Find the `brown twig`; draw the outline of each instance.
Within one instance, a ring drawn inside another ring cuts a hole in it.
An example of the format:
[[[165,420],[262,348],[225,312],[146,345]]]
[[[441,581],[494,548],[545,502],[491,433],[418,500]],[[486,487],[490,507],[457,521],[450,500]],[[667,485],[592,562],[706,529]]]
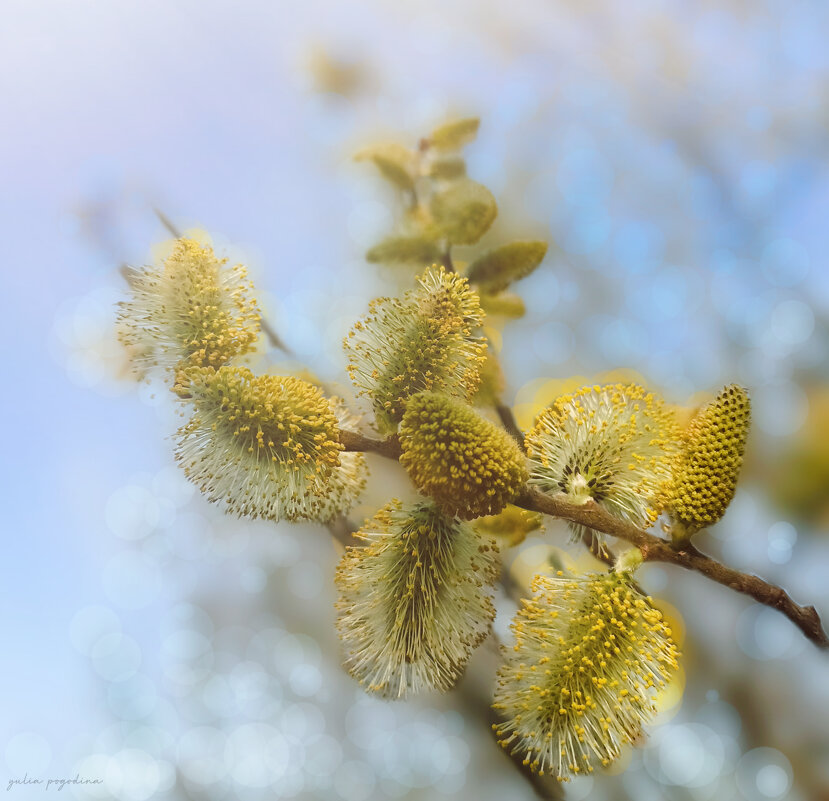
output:
[[[698,572],[710,579],[743,594],[748,595],[758,602],[778,610],[787,617],[819,648],[829,648],[829,639],[824,631],[818,614],[813,606],[800,606],[782,589],[756,576],[735,570],[702,553],[690,543],[679,549],[662,539],[614,517],[593,501],[580,505],[575,505],[543,493],[533,488],[525,488],[513,502],[523,508],[566,519],[627,541],[639,548],[645,561],[663,562]]]
[[[615,565],[616,561],[616,557],[612,550],[602,542],[600,537],[589,531],[585,531],[582,536],[582,542],[585,546],[597,560],[611,567]]]
[[[517,423],[511,408],[499,400],[495,404],[494,408],[497,413],[503,427],[509,433],[518,441],[519,445],[523,448],[524,444],[524,435]]]
[[[778,610],[787,617],[819,648],[829,649],[829,639],[822,627],[819,615],[813,606],[801,606],[794,602],[785,590],[756,576],[733,569],[702,553],[690,543],[676,549],[667,541],[614,517],[593,501],[577,505],[527,486],[512,501],[516,506],[573,522],[626,541],[639,548],[645,561],[663,562],[697,572],[714,581],[753,598],[757,602]],[[376,452],[388,458],[397,459],[400,454],[400,444],[396,436],[383,440],[376,440],[357,433],[343,431],[340,438],[346,449]]]
[[[401,453],[400,445],[398,437],[394,435],[384,440],[376,440],[356,432],[345,430],[340,430],[340,441],[346,451],[357,452],[374,452],[391,459],[398,459]]]
[[[333,537],[344,546],[360,545],[360,541],[354,537],[354,533],[358,530],[358,527],[344,515],[340,515],[327,523],[326,526]]]

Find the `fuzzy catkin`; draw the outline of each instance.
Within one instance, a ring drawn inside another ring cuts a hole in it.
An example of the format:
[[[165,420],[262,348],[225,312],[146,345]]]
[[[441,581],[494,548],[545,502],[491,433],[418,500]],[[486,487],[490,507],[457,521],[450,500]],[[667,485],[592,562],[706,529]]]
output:
[[[186,366],[217,367],[252,350],[259,336],[259,310],[243,265],[227,265],[227,259],[217,259],[212,248],[187,238],[180,238],[175,243],[172,254],[160,265],[133,271],[130,278],[130,299],[122,303],[119,316],[121,341],[130,349],[135,369],[142,375],[153,367],[168,369]]]
[[[636,385],[615,385],[585,387],[571,394],[560,397],[540,414],[525,440],[530,466],[530,484],[549,494],[563,494],[569,502],[582,504],[591,499],[616,517],[638,526],[647,526],[653,523],[664,505],[670,484],[672,466],[677,450],[678,431],[673,416],[658,397]],[[596,536],[592,531],[576,524],[570,524],[575,538],[581,538],[585,533]]]
[[[385,432],[395,430],[404,413],[408,399],[419,391],[434,390],[467,399],[472,397],[479,385],[481,368],[485,360],[486,343],[479,330],[484,318],[477,294],[470,289],[466,279],[455,273],[447,273],[441,265],[426,270],[418,279],[418,288],[401,298],[379,298],[370,304],[368,316],[357,322],[343,342],[349,359],[348,373],[360,392],[372,400],[378,423]]]
[[[423,392],[411,398],[399,430],[402,454],[400,460],[415,485],[448,513],[467,519],[500,513],[528,479],[525,459],[514,439],[502,429],[479,415],[475,410],[452,398],[433,392]]]
[[[216,371],[209,368],[193,368],[177,373],[176,392],[195,406],[192,417],[177,433],[176,457],[188,476],[211,501],[226,503],[228,511],[250,518],[327,521],[352,506],[365,484],[365,464],[362,454],[341,454],[338,421],[344,414],[338,403],[327,400],[315,386],[296,378],[268,375],[256,376],[245,368],[223,367]]]
[[[426,689],[448,690],[459,678],[473,649],[485,638],[495,613],[490,594],[498,571],[497,549],[493,541],[476,533],[471,526],[441,512],[433,503],[423,502],[405,506],[394,500],[366,522],[356,536],[366,541],[366,547],[348,547],[337,570],[336,583],[339,593],[337,626],[345,651],[345,668],[367,691],[395,700]]]
[[[503,721],[493,726],[503,748],[525,755],[524,763],[539,774],[552,774],[561,779],[592,772],[596,763],[607,765],[619,755],[622,744],[633,742],[654,713],[653,695],[676,670],[678,651],[660,612],[636,590],[628,573],[612,573],[571,579],[535,576],[532,599],[524,600],[512,624],[516,644],[504,651],[505,661],[498,673],[494,707]]]

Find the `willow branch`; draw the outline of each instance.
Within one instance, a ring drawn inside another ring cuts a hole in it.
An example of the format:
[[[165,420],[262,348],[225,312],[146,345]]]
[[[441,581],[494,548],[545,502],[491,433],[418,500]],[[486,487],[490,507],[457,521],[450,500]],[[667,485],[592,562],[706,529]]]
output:
[[[498,400],[494,407],[504,429],[516,439],[523,449],[524,443],[524,435],[517,423],[513,413],[511,407]]]
[[[700,573],[709,579],[730,588],[780,612],[792,621],[818,648],[829,649],[829,639],[823,629],[820,618],[814,606],[802,606],[795,603],[785,590],[756,576],[733,569],[702,553],[690,543],[681,548],[674,548],[671,543],[613,516],[593,501],[580,505],[570,503],[560,497],[550,496],[527,485],[511,502],[520,507],[579,524],[626,541],[639,548],[645,561],[662,562]],[[396,435],[385,440],[377,440],[352,432],[341,431],[341,440],[346,450],[375,452],[388,458],[397,459],[400,454],[400,444]]]
[[[340,430],[340,441],[345,451],[356,452],[374,452],[388,458],[397,460],[401,454],[399,439],[395,434],[384,440],[379,440],[368,437],[356,432],[345,430]]]
[[[339,515],[327,523],[326,526],[330,533],[343,547],[357,545],[361,543],[353,534],[359,529],[353,522],[343,515]]]
[[[743,573],[725,565],[699,551],[696,547],[689,543],[682,548],[676,549],[666,541],[614,517],[593,501],[580,505],[575,505],[528,487],[512,502],[524,508],[568,520],[627,541],[639,548],[645,561],[664,562],[697,572],[714,581],[753,598],[757,602],[778,610],[793,622],[805,636],[821,648],[829,648],[829,639],[824,631],[818,614],[813,606],[800,606],[782,589],[752,574]]]

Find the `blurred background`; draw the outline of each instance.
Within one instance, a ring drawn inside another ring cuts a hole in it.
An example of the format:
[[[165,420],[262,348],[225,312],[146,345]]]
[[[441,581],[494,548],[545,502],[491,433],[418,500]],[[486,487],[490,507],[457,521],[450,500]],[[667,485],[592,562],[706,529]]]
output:
[[[340,340],[371,298],[410,284],[411,272],[365,263],[364,252],[391,229],[397,212],[393,192],[353,152],[377,140],[413,145],[437,124],[457,115],[480,115],[480,137],[467,148],[469,174],[493,190],[502,214],[482,244],[534,237],[552,242],[545,264],[517,287],[528,313],[503,326],[501,349],[509,400],[523,426],[564,387],[630,374],[689,408],[732,381],[750,388],[755,416],[743,480],[728,514],[698,545],[731,565],[777,582],[829,619],[829,529],[828,237],[829,8],[820,2],[488,2],[276,2],[5,0],[0,31],[0,193],[3,252],[2,345],[7,368],[3,471],[0,738],[1,779],[84,777],[97,783],[62,790],[83,799],[535,799],[829,799],[829,661],[783,617],[711,582],[666,566],[646,566],[640,574],[682,637],[683,671],[664,696],[651,737],[607,772],[559,787],[530,783],[491,738],[487,708],[497,656],[485,643],[455,692],[386,704],[365,696],[339,666],[332,575],[341,552],[323,527],[230,520],[195,494],[172,462],[170,435],[180,422],[163,388],[132,383],[114,332],[115,304],[125,294],[119,266],[151,263],[170,238],[154,209],[251,269],[269,319],[294,355],[262,346],[260,369],[310,369],[332,385],[348,386]],[[518,584],[554,562],[596,567],[584,550],[567,544],[563,525],[530,536],[507,569]],[[357,521],[406,484],[384,464],[384,475],[352,515]],[[504,638],[516,602],[499,590],[496,629]],[[9,798],[43,798],[44,787],[15,785]]]

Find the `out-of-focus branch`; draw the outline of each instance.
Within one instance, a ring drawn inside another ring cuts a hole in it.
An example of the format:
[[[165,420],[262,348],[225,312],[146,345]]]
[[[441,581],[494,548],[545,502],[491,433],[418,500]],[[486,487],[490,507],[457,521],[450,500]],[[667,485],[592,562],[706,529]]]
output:
[[[778,610],[787,617],[819,648],[829,649],[829,639],[823,629],[819,615],[813,606],[802,606],[795,603],[785,590],[754,575],[740,572],[702,553],[690,543],[681,548],[674,548],[672,544],[613,516],[593,501],[580,505],[572,504],[561,498],[545,494],[527,485],[512,502],[520,507],[570,521],[629,542],[639,548],[645,561],[663,562],[697,572],[714,581],[753,598],[757,602]],[[396,460],[400,454],[399,440],[395,436],[385,440],[375,440],[353,432],[341,432],[341,438],[346,450],[372,451]]]
[[[514,437],[522,448],[524,444],[524,435],[517,423],[511,408],[498,399],[494,407],[504,429]]]
[[[358,526],[343,515],[339,515],[327,523],[326,526],[333,537],[344,546],[351,546],[359,544],[359,540],[354,537],[354,532],[358,531]]]

